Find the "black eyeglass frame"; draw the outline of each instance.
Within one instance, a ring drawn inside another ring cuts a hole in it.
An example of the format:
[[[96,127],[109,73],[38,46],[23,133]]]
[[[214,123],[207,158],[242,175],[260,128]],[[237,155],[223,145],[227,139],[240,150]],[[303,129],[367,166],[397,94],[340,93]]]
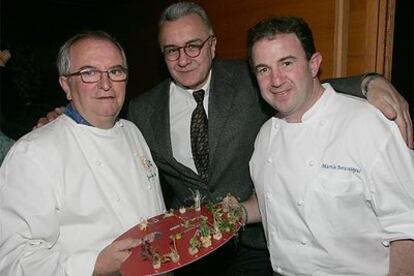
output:
[[[187,56],[191,58],[195,58],[199,56],[204,46],[207,42],[209,39],[216,37],[213,35],[209,35],[201,44],[197,45],[193,43],[195,42],[190,42],[183,46],[179,47],[168,46],[164,48],[162,52],[165,58],[169,61],[175,61],[179,59],[181,55],[181,49],[183,49],[183,51]],[[190,54],[186,51],[190,51],[187,49],[191,49],[191,47],[197,49],[197,54]],[[174,51],[174,56],[169,56],[167,52],[166,54],[167,49],[169,51]]]

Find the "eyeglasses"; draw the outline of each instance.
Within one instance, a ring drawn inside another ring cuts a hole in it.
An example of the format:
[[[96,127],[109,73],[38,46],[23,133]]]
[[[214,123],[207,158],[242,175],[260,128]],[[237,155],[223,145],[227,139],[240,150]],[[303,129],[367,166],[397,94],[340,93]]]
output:
[[[117,82],[121,82],[126,80],[128,75],[128,71],[127,68],[121,67],[113,67],[115,68],[111,68],[106,71],[102,71],[95,68],[88,68],[82,69],[76,72],[66,75],[64,76],[69,77],[77,75],[81,76],[82,81],[85,83],[95,83],[101,80],[103,75],[101,74],[106,73],[108,77],[111,81]]]
[[[180,55],[180,51],[182,48],[184,52],[189,58],[194,58],[199,56],[201,52],[201,50],[209,39],[215,36],[211,35],[200,44],[194,42],[188,43],[184,46],[180,47],[176,47],[170,46],[164,47],[163,52],[165,58],[169,61],[175,61],[179,59]]]

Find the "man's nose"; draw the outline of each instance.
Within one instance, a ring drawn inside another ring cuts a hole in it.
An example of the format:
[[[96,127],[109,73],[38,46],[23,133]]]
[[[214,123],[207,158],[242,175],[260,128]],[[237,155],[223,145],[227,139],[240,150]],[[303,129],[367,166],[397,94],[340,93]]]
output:
[[[106,91],[112,88],[112,82],[109,76],[109,72],[101,72],[101,77],[99,81],[98,82],[98,87]]]
[[[271,81],[273,86],[277,87],[281,86],[284,82],[286,78],[286,74],[282,71],[278,69],[274,70],[272,70]]]
[[[179,51],[178,65],[182,67],[186,66],[187,65],[191,62],[191,57],[188,57],[184,50],[184,48],[180,48]]]

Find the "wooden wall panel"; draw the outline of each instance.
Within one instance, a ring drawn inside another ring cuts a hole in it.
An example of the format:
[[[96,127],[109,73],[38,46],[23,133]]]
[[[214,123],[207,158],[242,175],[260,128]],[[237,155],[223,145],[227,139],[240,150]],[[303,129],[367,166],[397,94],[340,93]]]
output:
[[[392,61],[392,57],[394,40],[393,39],[394,35],[395,17],[395,0],[380,1],[378,20],[379,23],[377,32],[378,36],[376,43],[377,47],[376,66],[375,71],[381,72],[391,81]]]
[[[395,0],[351,0],[350,27],[348,61],[348,72],[352,74],[370,71],[374,71],[382,73],[389,79],[391,79],[392,51],[394,22]]]
[[[350,0],[336,0],[335,7],[335,25],[333,47],[333,77],[338,77],[346,75],[348,62],[348,52],[349,30]]]
[[[248,29],[261,19],[272,16],[291,15],[303,17],[312,28],[317,49],[323,55],[322,71],[321,78],[337,76],[355,75],[371,71],[377,71],[390,77],[392,52],[393,12],[395,4],[395,0],[286,0],[243,0],[239,1],[229,0],[214,1],[208,0],[193,0],[205,8],[211,19],[218,39],[217,54],[219,58],[246,58],[246,33]]]
[[[329,0],[320,0],[316,1],[312,0],[243,0],[239,1],[229,0],[214,1],[208,0],[194,0],[204,8],[209,15],[216,33],[218,39],[217,54],[218,58],[245,58],[246,54],[246,34],[248,29],[261,19],[272,16],[291,15],[303,17],[309,24],[312,28],[317,49],[323,54],[322,74],[322,78],[332,76],[333,68],[333,47],[335,20],[335,1]]]
[[[369,62],[364,61],[369,58],[369,54],[367,53],[367,49],[365,49],[365,44],[368,38],[365,36],[366,30],[366,15],[366,5],[365,1],[355,0],[350,0],[350,11],[351,9],[349,24],[349,34],[348,55],[348,59],[347,74],[357,73],[360,72],[364,72],[364,68],[368,67]]]

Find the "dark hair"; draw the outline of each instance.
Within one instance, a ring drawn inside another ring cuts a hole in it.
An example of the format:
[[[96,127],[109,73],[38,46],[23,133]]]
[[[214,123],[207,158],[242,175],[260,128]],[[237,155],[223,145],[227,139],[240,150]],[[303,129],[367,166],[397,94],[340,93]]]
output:
[[[252,58],[252,49],[255,43],[260,40],[264,39],[273,40],[277,34],[287,34],[291,33],[296,34],[305,52],[307,60],[309,60],[315,52],[315,47],[312,32],[309,27],[307,23],[301,18],[292,16],[285,16],[281,17],[273,17],[263,20],[259,22],[254,26],[248,30],[247,39],[247,52],[249,64],[252,66],[253,63]]]
[[[127,68],[127,62],[125,53],[122,47],[116,39],[104,31],[97,30],[95,31],[86,31],[75,35],[66,41],[61,47],[59,51],[56,63],[60,76],[70,74],[71,66],[70,54],[70,50],[71,46],[81,40],[88,39],[106,40],[114,44],[119,50],[122,56],[123,66]]]
[[[213,30],[212,25],[204,9],[199,5],[192,2],[178,2],[171,5],[164,10],[160,17],[159,22],[159,28],[167,21],[174,21],[180,18],[190,14],[195,14],[200,16],[209,35],[215,35]]]

